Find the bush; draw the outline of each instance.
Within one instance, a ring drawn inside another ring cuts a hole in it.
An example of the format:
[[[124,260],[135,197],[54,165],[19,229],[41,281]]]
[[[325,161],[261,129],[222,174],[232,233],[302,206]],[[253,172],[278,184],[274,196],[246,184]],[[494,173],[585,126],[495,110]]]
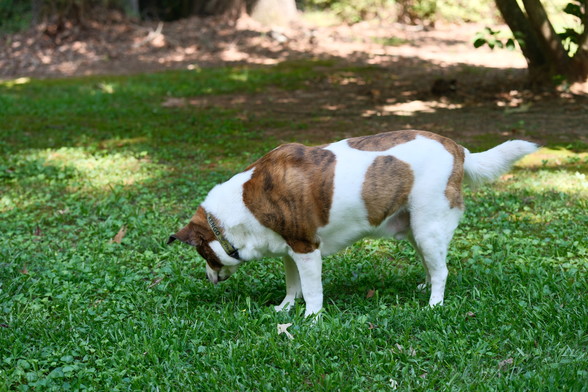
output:
[[[375,18],[389,18],[393,13],[395,19],[404,23],[421,24],[432,24],[438,20],[443,20],[453,22],[475,22],[497,20],[498,14],[493,0],[482,0],[478,1],[466,0],[307,0],[299,3],[299,7],[306,10],[331,10],[343,21],[349,23],[356,23],[363,20]]]
[[[357,23],[367,19],[372,19],[378,17],[382,17],[382,11],[394,8],[396,2],[393,0],[307,0],[297,5],[304,10],[328,10],[333,12],[343,21],[349,23]]]
[[[438,0],[399,0],[398,2],[400,10],[399,17],[400,21],[412,24],[432,24],[437,20],[436,16]]]
[[[38,0],[38,5],[33,12],[37,15],[33,15],[37,21],[50,20],[54,20],[60,22],[67,20],[76,23],[81,23],[85,20],[91,18],[91,15],[96,15],[95,10],[102,10],[123,9],[125,0]]]
[[[476,1],[468,0],[442,0],[437,2],[437,18],[450,22],[477,22],[492,23],[502,20],[495,4],[494,0],[480,0]]]
[[[24,29],[30,25],[31,19],[31,5],[30,1],[14,0],[4,0],[0,2],[0,34],[5,33],[13,33]]]

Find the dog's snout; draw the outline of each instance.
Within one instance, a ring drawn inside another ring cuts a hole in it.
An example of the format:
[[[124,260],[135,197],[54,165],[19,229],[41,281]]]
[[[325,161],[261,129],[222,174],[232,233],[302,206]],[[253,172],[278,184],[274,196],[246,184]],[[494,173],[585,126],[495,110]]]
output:
[[[219,278],[218,274],[211,273],[207,272],[207,274],[206,274],[209,281],[216,285],[220,281]]]

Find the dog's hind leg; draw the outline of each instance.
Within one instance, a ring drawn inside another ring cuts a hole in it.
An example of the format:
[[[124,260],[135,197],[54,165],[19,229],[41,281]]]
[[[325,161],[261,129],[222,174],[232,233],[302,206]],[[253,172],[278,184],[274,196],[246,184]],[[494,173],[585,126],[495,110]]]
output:
[[[407,236],[407,238],[413,247],[425,270],[426,274],[426,278],[424,283],[418,284],[417,288],[420,290],[425,290],[431,283],[431,279],[430,275],[429,270],[420,251],[419,247],[417,245],[413,235],[411,231]]]
[[[420,214],[412,214],[411,221],[411,225],[415,246],[418,252],[422,257],[431,285],[431,294],[429,302],[430,306],[443,305],[445,287],[448,273],[446,262],[446,258],[449,244],[463,211],[457,208],[453,208],[431,214],[424,211]]]
[[[386,228],[389,235],[397,239],[406,239],[411,243],[423,265],[426,272],[426,279],[425,283],[419,284],[417,289],[424,290],[430,285],[430,274],[419,247],[417,245],[410,227],[411,218],[409,211],[401,211],[390,218],[386,224]]]
[[[277,306],[275,307],[276,311],[289,310],[294,304],[296,298],[300,298],[302,294],[301,286],[300,281],[300,277],[297,266],[290,256],[284,256],[283,259],[285,271],[286,291],[286,295],[282,302]]]

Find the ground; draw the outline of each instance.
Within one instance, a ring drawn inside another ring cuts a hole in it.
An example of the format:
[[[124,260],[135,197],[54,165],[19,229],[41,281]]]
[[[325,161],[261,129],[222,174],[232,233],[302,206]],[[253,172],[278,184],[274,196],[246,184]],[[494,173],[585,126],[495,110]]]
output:
[[[267,132],[282,139],[318,142],[334,138],[398,129],[416,128],[434,131],[459,140],[483,145],[486,137],[491,144],[497,139],[526,138],[541,143],[585,150],[588,140],[587,120],[588,98],[585,86],[576,86],[548,93],[531,92],[525,89],[526,64],[521,52],[472,47],[473,37],[484,25],[438,25],[434,29],[379,22],[365,22],[353,25],[318,27],[305,22],[287,29],[270,29],[244,17],[235,22],[212,18],[193,18],[171,23],[144,22],[139,24],[113,18],[107,23],[89,22],[83,27],[45,25],[23,33],[0,38],[0,78],[10,80],[24,77],[47,78],[102,74],[127,74],[175,69],[233,65],[273,66],[283,61],[320,60],[313,63],[318,67],[327,62],[334,71],[321,80],[309,80],[304,89],[289,91],[271,89],[255,94],[221,95],[190,99],[168,99],[163,106],[193,105],[237,108],[244,118],[266,116],[289,123],[311,117],[310,125],[301,129],[268,126]]]

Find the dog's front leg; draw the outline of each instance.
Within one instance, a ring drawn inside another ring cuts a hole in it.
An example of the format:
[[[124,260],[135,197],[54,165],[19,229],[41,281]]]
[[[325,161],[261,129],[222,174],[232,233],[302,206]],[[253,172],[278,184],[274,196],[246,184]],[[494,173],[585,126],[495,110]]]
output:
[[[284,256],[283,259],[285,271],[286,291],[286,295],[282,302],[277,306],[275,307],[276,311],[288,310],[294,305],[295,299],[301,297],[302,293],[299,274],[298,269],[295,263],[290,256]]]
[[[320,251],[318,249],[312,252],[300,254],[301,253],[289,252],[298,269],[300,280],[301,289],[306,305],[305,317],[318,313],[322,309],[323,299],[323,292],[321,276],[322,270],[322,260]]]

